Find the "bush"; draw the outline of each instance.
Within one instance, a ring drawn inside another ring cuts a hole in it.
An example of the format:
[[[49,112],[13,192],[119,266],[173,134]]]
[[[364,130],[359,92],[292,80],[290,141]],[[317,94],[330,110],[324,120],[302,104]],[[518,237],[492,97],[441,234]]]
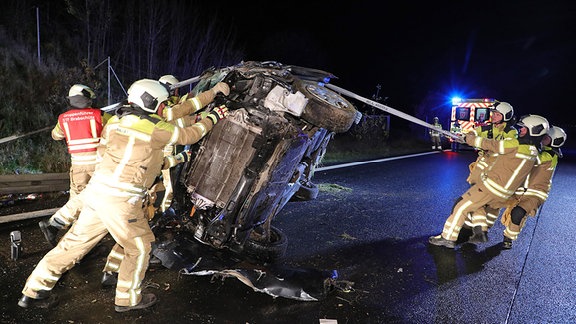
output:
[[[95,79],[94,73],[84,64],[77,68],[66,68],[57,63],[56,59],[48,57],[42,58],[45,62],[39,65],[34,55],[35,51],[28,48],[11,39],[7,39],[6,35],[0,31],[0,43],[7,45],[0,47],[0,87],[2,91],[2,99],[0,103],[0,139],[16,135],[23,135],[56,125],[58,115],[68,109],[66,98],[70,86],[75,83],[83,83],[96,88],[99,84]],[[48,172],[67,172],[70,163],[69,156],[63,143],[52,140],[49,129],[35,134],[0,144],[0,174]]]

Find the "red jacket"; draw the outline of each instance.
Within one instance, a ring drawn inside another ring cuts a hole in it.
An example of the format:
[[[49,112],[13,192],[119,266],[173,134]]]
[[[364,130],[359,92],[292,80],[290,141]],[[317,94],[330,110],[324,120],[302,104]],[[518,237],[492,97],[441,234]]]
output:
[[[61,140],[66,139],[67,146],[72,159],[72,164],[91,164],[96,162],[96,152],[105,121],[103,120],[101,110],[94,108],[83,108],[79,109],[72,109],[60,115],[58,119],[58,123],[52,131],[52,138],[56,140]]]

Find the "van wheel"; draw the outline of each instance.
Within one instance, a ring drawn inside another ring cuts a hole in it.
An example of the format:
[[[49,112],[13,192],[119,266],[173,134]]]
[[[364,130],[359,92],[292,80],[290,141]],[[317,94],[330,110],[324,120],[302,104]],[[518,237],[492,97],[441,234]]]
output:
[[[295,80],[294,85],[295,89],[304,94],[308,99],[308,104],[304,109],[301,117],[308,122],[319,127],[324,128],[332,132],[341,133],[348,131],[354,122],[356,114],[356,109],[350,102],[335,92],[325,87],[321,86],[316,82],[303,80]]]
[[[269,240],[253,238],[256,235],[251,235],[246,241],[244,245],[244,253],[250,258],[263,263],[273,263],[282,259],[286,253],[287,247],[287,239],[283,232],[271,225]]]

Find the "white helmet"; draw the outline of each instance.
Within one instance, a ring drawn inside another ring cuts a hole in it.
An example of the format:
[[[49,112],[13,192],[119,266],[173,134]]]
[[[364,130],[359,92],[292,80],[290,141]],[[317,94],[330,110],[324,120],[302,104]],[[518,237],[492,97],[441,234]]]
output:
[[[96,99],[96,95],[94,91],[89,87],[85,85],[79,84],[74,84],[70,89],[68,95],[68,97],[81,96],[92,100]]]
[[[161,77],[160,77],[158,81],[164,85],[168,86],[168,87],[175,84],[179,82],[179,80],[175,77],[172,75],[165,75]]]
[[[514,113],[513,108],[509,103],[505,102],[496,102],[493,107],[492,109],[502,114],[503,115],[503,119],[504,121],[508,121],[513,118]]]
[[[550,127],[547,119],[541,116],[537,115],[526,115],[521,117],[519,121],[515,124],[522,127],[526,127],[530,136],[534,136],[535,137],[544,135],[548,133]]]
[[[68,100],[71,106],[77,108],[86,108],[92,105],[92,100],[96,99],[96,95],[94,91],[89,87],[85,85],[79,84],[74,84],[70,89],[68,95]]]
[[[149,79],[142,79],[133,83],[128,90],[128,102],[136,105],[147,112],[156,113],[161,103],[167,100],[169,96],[168,90],[158,81]]]
[[[564,143],[566,139],[566,135],[565,131],[561,128],[556,126],[552,126],[549,130],[547,135],[551,138],[551,142],[550,146],[558,148],[562,146]]]

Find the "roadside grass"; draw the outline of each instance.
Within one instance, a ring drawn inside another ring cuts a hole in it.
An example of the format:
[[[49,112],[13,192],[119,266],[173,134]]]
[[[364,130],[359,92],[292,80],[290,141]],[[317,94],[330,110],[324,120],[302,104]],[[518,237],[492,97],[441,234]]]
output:
[[[48,131],[41,134],[34,135],[28,138],[20,139],[0,145],[0,174],[23,174],[46,173],[63,173],[68,172],[70,165],[69,157],[65,143],[61,141],[54,141],[50,136],[50,132]]]

